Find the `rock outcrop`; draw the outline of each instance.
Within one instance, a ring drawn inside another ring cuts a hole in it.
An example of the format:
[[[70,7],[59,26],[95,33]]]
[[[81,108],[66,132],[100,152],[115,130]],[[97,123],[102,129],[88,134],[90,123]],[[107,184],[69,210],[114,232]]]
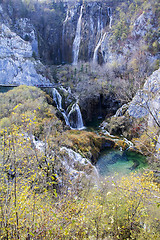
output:
[[[33,58],[33,50],[31,45],[29,41],[25,41],[15,33],[10,30],[6,25],[2,24],[1,23],[0,30],[0,84],[5,85],[10,84],[23,85],[21,84],[30,85],[44,85],[49,84],[49,80],[48,80],[43,76],[37,73],[36,68],[43,67],[41,63]]]
[[[131,117],[137,118],[148,117],[148,127],[149,125],[151,127],[157,123],[155,121],[159,122],[160,120],[160,74],[160,68],[152,74],[146,81],[142,90],[139,90],[136,95],[131,102],[127,111]]]
[[[106,129],[108,129],[111,134],[115,134],[122,135],[131,139],[137,137],[140,139],[142,135],[145,143],[145,134],[148,134],[147,140],[149,136],[151,141],[155,140],[156,149],[159,151],[159,143],[160,121],[160,68],[153,73],[150,77],[148,77],[144,85],[143,89],[139,90],[131,102],[120,109],[117,112],[109,121],[106,125]]]

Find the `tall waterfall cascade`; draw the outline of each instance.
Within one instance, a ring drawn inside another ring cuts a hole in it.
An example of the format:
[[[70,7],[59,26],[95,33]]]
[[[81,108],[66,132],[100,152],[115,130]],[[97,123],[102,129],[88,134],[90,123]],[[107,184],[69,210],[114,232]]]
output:
[[[102,10],[100,7],[100,14],[98,18],[97,29],[97,30],[99,33],[100,37],[98,42],[94,50],[93,57],[93,62],[94,64],[98,63],[98,50],[101,46],[107,34],[107,32],[104,32],[104,30],[102,18]],[[107,9],[107,13],[109,18],[109,27],[111,30],[112,26],[112,10],[109,6]]]
[[[65,27],[67,22],[69,18],[69,10],[67,10],[66,17],[63,23],[62,37],[62,62],[64,62],[64,48],[65,42],[64,41]]]
[[[81,36],[81,26],[83,6],[82,4],[80,11],[80,15],[77,23],[77,26],[75,38],[73,44],[73,65],[77,65],[78,61],[79,50],[80,46]]]
[[[65,16],[63,20],[62,31],[62,40],[61,55],[61,59],[62,63],[71,63],[76,66],[80,60],[87,61],[91,61],[95,63],[102,63],[106,61],[105,57],[107,50],[107,44],[110,38],[105,38],[109,31],[112,27],[113,11],[109,4],[106,8],[106,4],[101,3],[101,4],[94,3],[93,5],[89,5],[84,6],[83,3],[80,5],[78,4],[71,7],[69,4],[65,6]],[[98,61],[98,52],[99,50],[101,50],[101,56]],[[76,28],[74,32],[73,31],[74,26]]]
[[[107,9],[107,10],[110,21],[109,22],[109,27],[111,30],[112,24],[112,10],[109,6]]]
[[[99,9],[100,13],[98,18],[97,27],[97,31],[99,34],[100,35],[99,40],[94,50],[93,57],[93,62],[94,64],[98,63],[98,50],[101,46],[103,42],[104,41],[107,34],[107,32],[104,32],[104,28],[102,18],[102,8]],[[112,20],[112,10],[109,6],[107,9],[107,13],[109,18],[109,27],[111,30]]]
[[[94,24],[92,16],[90,16],[90,28],[93,33],[94,30]]]
[[[66,125],[67,125],[72,129],[74,129],[81,130],[85,128],[83,122],[82,116],[78,103],[74,103],[71,108],[71,109],[67,115],[66,111],[62,108],[62,97],[58,91],[56,90],[58,89],[53,88],[52,92],[53,96],[53,99],[55,103],[57,108],[62,114],[64,118]]]
[[[93,62],[94,64],[97,63],[97,62],[98,58],[97,60],[98,56],[98,50],[105,38],[107,33],[105,32],[100,38],[95,48],[93,56]]]

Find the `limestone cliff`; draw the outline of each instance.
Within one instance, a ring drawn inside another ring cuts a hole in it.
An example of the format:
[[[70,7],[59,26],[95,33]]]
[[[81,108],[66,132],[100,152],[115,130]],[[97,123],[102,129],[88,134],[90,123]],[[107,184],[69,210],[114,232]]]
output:
[[[136,55],[139,50],[145,50],[146,55],[145,60],[153,65],[158,58],[159,46],[159,36],[158,38],[159,24],[158,3],[154,0],[144,2],[140,0],[137,1],[131,0],[127,2],[123,0],[119,1],[118,0],[92,1],[91,0],[85,1],[28,1],[29,2],[19,0],[13,1],[6,0],[1,2],[0,11],[0,21],[8,26],[24,39],[31,42],[34,53],[41,58],[44,63],[51,64],[72,63],[74,58],[74,40],[76,39],[78,23],[79,21],[80,31],[78,53],[78,60],[81,61],[98,63],[117,64],[121,72],[127,69],[127,64],[132,65],[133,56],[136,59]]]
[[[139,148],[142,143],[144,145],[142,151],[146,152],[147,144],[149,149],[149,145],[145,141],[153,142],[153,146],[157,149],[159,156],[159,150],[160,118],[160,68],[151,75],[151,76],[147,78],[143,88],[139,90],[131,102],[127,105],[122,106],[116,113],[108,122],[106,125],[107,130],[108,129],[111,134],[116,134],[120,135],[121,134],[126,137],[135,138],[135,143]]]
[[[32,55],[33,55],[33,51],[30,42],[24,40],[18,36],[13,32],[5,25],[1,23],[0,30],[0,84],[5,85],[10,84],[23,85],[21,84],[30,85],[40,85],[47,84],[50,82],[45,77],[37,73],[36,68],[43,68],[42,64],[38,61],[35,61],[35,60]]]
[[[32,47],[33,53],[36,58],[39,56],[43,63],[48,64],[56,64],[73,63],[75,54],[78,54],[77,59],[80,61],[103,64],[110,70],[114,71],[117,75],[123,77],[134,71],[141,73],[145,72],[145,76],[150,75],[157,67],[159,63],[159,37],[158,33],[159,29],[159,16],[158,12],[159,6],[155,0],[144,2],[140,0],[137,1],[131,0],[126,3],[126,1],[111,0],[99,1],[47,1],[40,2],[40,1],[13,1],[6,0],[1,2],[0,9],[0,22],[6,25],[24,39],[30,42]],[[75,40],[77,40],[76,48],[74,47]]]

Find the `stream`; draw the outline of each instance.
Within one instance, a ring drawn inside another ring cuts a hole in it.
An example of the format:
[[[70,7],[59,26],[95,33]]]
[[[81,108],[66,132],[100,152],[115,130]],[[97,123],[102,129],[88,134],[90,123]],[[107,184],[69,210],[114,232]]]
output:
[[[117,173],[121,176],[131,173],[133,171],[137,171],[141,170],[147,166],[146,157],[138,153],[130,151],[122,151],[113,149],[111,150],[106,150],[102,152],[101,153],[101,154],[96,165],[97,168],[100,175],[101,176],[112,176],[116,173]]]

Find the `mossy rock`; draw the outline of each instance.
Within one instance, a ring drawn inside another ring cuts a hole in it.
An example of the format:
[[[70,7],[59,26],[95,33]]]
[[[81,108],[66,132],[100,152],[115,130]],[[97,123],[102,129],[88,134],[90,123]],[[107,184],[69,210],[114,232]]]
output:
[[[121,116],[119,117],[113,117],[111,118],[109,124],[108,122],[107,128],[110,133],[110,134],[115,135],[122,135],[124,131],[125,131],[129,128],[130,124],[129,123],[129,119],[125,117],[127,116]]]
[[[62,145],[68,147],[72,148],[75,151],[81,153],[82,156],[88,158],[93,162],[91,163],[96,163],[100,152],[102,149],[111,148],[115,146],[114,140],[105,137],[99,136],[93,132],[81,131],[75,130],[71,130],[63,133],[63,137]]]
[[[116,142],[115,147],[118,148],[120,148],[121,146],[122,150],[124,150],[128,148],[127,142],[126,144],[125,140],[121,139],[120,139],[117,141]]]

